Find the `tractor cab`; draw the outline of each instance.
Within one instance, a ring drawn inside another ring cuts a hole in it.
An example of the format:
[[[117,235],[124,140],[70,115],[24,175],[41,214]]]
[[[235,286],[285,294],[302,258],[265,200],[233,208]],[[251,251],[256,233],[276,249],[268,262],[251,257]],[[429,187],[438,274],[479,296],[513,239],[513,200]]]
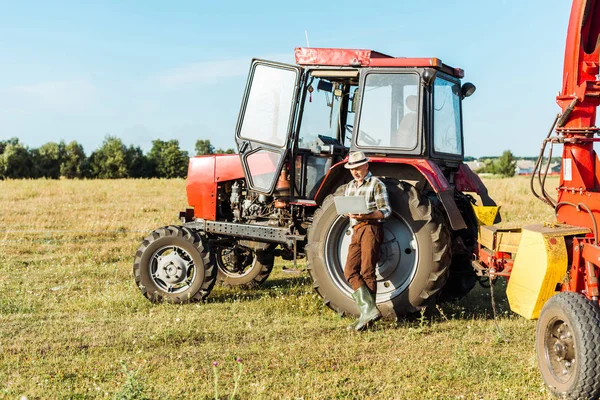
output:
[[[249,188],[260,193],[273,194],[283,170],[293,184],[294,197],[312,199],[330,168],[344,159],[350,150],[360,150],[375,156],[430,159],[443,166],[448,162],[456,165],[463,160],[463,142],[461,108],[461,100],[474,92],[475,87],[469,83],[461,86],[462,70],[449,67],[436,58],[397,58],[369,50],[296,48],[296,66],[255,59],[252,63],[236,131],[236,140]],[[285,172],[286,159],[291,167]]]

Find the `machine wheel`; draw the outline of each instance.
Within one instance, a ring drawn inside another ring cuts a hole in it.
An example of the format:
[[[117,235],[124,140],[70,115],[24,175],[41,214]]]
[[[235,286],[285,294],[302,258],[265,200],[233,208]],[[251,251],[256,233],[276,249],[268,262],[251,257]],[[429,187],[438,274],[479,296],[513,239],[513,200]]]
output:
[[[384,242],[381,249],[381,257],[377,267],[377,291],[376,302],[384,317],[391,318],[399,317],[426,307],[433,300],[446,281],[451,258],[450,235],[444,223],[444,219],[427,197],[423,196],[412,186],[404,182],[385,180],[393,213],[384,223]],[[314,215],[313,223],[308,232],[308,270],[313,280],[315,289],[321,296],[329,307],[341,314],[349,314],[358,315],[358,310],[351,296],[352,290],[343,274],[351,232],[348,218],[337,215],[332,196],[328,196]]]
[[[227,285],[259,285],[265,282],[271,273],[274,263],[274,256],[272,252],[268,250],[260,251],[254,251],[250,249],[236,247],[223,247],[216,249],[215,254],[216,262],[218,270],[217,275],[218,280]]]
[[[597,399],[600,395],[600,381],[597,377],[600,373],[600,351],[597,347],[597,341],[600,336],[600,314],[597,306],[582,295],[572,292],[562,292],[549,299],[544,306],[541,312],[536,331],[536,349],[539,368],[543,379],[552,394],[557,397],[568,399]]]
[[[135,280],[142,293],[153,303],[164,301],[175,303],[185,303],[203,300],[210,292],[216,281],[216,268],[207,246],[196,232],[186,227],[174,226],[167,226],[155,230],[143,240],[136,253],[133,268]]]

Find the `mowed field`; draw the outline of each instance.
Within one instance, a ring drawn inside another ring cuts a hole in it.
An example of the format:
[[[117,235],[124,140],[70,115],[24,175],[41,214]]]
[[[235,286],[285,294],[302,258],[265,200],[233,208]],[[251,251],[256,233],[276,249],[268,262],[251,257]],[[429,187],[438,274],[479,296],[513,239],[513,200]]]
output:
[[[219,398],[229,398],[234,390],[234,378],[240,357],[243,370],[236,398],[328,399],[335,398],[427,399],[549,399],[537,369],[534,348],[536,324],[509,312],[502,281],[494,287],[500,334],[492,314],[490,290],[479,287],[459,302],[439,305],[430,316],[422,315],[408,320],[379,322],[374,329],[361,334],[348,334],[345,328],[350,321],[327,308],[312,288],[307,272],[292,276],[282,271],[283,262],[277,259],[274,271],[264,286],[255,290],[216,286],[205,304],[153,305],[142,296],[132,278],[133,256],[142,238],[157,227],[178,223],[178,212],[186,207],[185,180],[137,180],[91,181],[12,180],[0,182],[0,398],[12,399],[99,398],[118,398],[195,399],[216,398],[213,362],[217,362]],[[517,177],[509,179],[485,179],[491,195],[502,205],[504,224],[513,226],[553,220],[553,211],[529,194],[529,180]],[[556,179],[547,182],[553,194]]]

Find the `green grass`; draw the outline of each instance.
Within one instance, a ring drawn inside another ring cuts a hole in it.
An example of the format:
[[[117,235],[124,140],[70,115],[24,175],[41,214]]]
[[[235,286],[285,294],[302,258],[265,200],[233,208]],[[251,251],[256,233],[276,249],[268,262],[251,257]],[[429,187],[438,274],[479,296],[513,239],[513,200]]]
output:
[[[384,321],[364,334],[348,334],[344,328],[351,321],[326,308],[313,290],[306,272],[296,276],[283,273],[279,259],[269,280],[259,289],[245,289],[216,286],[205,304],[174,305],[152,305],[139,293],[132,276],[133,255],[142,238],[154,228],[177,222],[177,213],[186,207],[184,180],[67,181],[0,181],[0,399],[99,398],[214,399],[213,361],[218,361],[219,395],[227,399],[234,390],[234,377],[238,370],[236,358],[241,357],[244,370],[237,393],[238,398],[330,399],[335,398],[432,399],[549,399],[537,370],[534,349],[535,324],[509,312],[502,281],[495,287],[501,335],[497,332],[492,315],[489,289],[478,288],[458,303],[444,304],[430,314],[396,322]],[[521,178],[487,181],[492,196],[501,202],[505,219],[516,225],[552,219],[552,210],[537,201],[526,191],[528,182]]]

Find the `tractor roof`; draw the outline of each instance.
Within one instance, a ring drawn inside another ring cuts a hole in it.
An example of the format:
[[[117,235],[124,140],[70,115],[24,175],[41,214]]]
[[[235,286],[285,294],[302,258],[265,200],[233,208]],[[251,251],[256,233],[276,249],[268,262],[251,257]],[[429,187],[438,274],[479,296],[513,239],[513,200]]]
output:
[[[359,49],[321,48],[306,48],[300,47],[295,49],[296,64],[303,66],[326,66],[349,67],[359,68],[360,67],[432,67],[450,74],[458,78],[464,78],[464,70],[457,68],[453,68],[445,64],[438,58],[417,58],[393,57],[373,50]]]

